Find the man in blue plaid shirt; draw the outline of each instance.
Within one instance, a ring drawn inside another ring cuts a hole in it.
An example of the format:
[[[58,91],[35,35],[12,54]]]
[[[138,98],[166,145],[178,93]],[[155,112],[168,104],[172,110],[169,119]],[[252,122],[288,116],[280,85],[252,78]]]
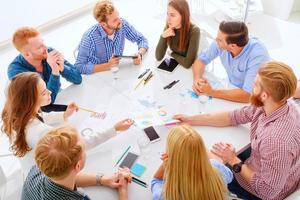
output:
[[[97,3],[94,8],[94,16],[98,23],[90,28],[85,32],[79,45],[79,49],[78,54],[76,61],[75,66],[82,74],[90,74],[94,73],[108,70],[112,67],[119,64],[120,58],[114,55],[122,55],[124,50],[125,38],[132,42],[136,42],[138,46],[138,51],[136,54],[136,58],[133,59],[133,63],[137,65],[141,63],[142,57],[146,52],[148,48],[148,42],[146,38],[124,19],[119,17],[119,13],[112,3],[112,2],[104,0]]]

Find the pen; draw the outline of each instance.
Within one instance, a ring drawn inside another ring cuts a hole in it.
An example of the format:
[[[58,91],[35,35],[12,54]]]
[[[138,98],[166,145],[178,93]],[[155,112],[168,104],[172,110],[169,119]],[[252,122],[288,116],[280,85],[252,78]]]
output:
[[[154,75],[155,74],[151,74],[151,76],[146,78],[144,84],[144,86],[151,80]]]
[[[142,78],[143,76],[147,74],[150,69],[148,69],[150,68],[146,69],[143,73],[138,76],[138,79]]]
[[[152,75],[152,70],[145,79],[145,83],[149,78],[150,80],[150,78]]]
[[[179,82],[181,80],[178,80],[173,82],[169,85],[168,89],[172,88],[175,84]]]
[[[132,177],[132,181],[138,184],[147,188],[148,186],[146,182],[145,184],[145,182],[138,179],[134,177]]]
[[[129,146],[118,160],[116,164],[115,165],[115,166],[118,165],[118,164],[129,150],[131,147],[132,146]]]
[[[179,82],[181,80],[174,80],[174,81],[165,86],[163,89],[168,89],[172,88],[175,84]]]
[[[174,81],[165,86],[163,89],[167,89],[171,86],[170,85],[175,83],[175,79]]]

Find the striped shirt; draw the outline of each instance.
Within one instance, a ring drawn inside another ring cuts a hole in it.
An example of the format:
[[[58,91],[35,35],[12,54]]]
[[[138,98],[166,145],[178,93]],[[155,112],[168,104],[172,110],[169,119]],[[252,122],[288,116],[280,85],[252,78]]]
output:
[[[233,111],[230,115],[232,125],[251,123],[250,133],[251,147],[252,151],[250,157],[246,161],[246,163],[255,173],[250,182],[246,182],[240,174],[235,174],[236,179],[242,187],[251,193],[263,199],[283,199],[296,190],[298,183],[299,185],[300,169],[300,116],[294,105],[289,102],[284,105],[269,115],[267,116],[262,107],[247,106],[241,109]]]
[[[97,24],[91,27],[83,36],[81,41],[79,45],[79,49],[77,58],[75,63],[75,67],[83,74],[89,74],[93,73],[94,65],[97,64],[107,63],[112,56],[112,54],[118,55],[122,55],[124,50],[125,38],[132,42],[136,42],[138,46],[138,49],[143,48],[148,49],[148,42],[146,38],[124,19],[121,18],[122,24],[121,28],[119,30],[115,31],[113,39],[110,39],[100,24]]]
[[[73,200],[90,200],[90,198],[86,195],[78,191],[77,192],[76,186],[74,190],[71,190],[63,186],[57,184],[52,181],[40,171],[36,165],[31,168],[31,169],[24,183],[21,198],[23,200],[52,200],[56,199]]]
[[[298,111],[299,113],[300,111],[300,99],[298,99],[294,98],[289,101],[293,104],[294,104]]]

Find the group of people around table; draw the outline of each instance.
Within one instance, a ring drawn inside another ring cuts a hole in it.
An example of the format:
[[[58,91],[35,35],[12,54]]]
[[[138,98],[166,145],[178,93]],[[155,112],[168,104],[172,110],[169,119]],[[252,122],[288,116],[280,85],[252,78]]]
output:
[[[283,199],[300,187],[300,114],[290,98],[300,98],[300,85],[291,67],[279,61],[272,61],[265,46],[256,37],[250,37],[245,23],[237,21],[224,21],[220,23],[216,40],[211,43],[209,47],[199,52],[200,30],[196,24],[191,22],[189,7],[186,0],[170,0],[168,3],[166,24],[157,44],[155,55],[158,61],[167,56],[174,58],[182,67],[192,68],[193,76],[191,82],[194,91],[199,95],[206,95],[231,101],[250,104],[234,111],[203,114],[188,116],[180,114],[173,116],[181,123],[168,132],[165,151],[161,156],[162,163],[158,168],[151,183],[151,189],[154,200],[173,200],[226,199],[230,192],[243,199]],[[20,53],[8,67],[8,76],[10,83],[6,91],[6,100],[2,114],[2,131],[8,136],[14,156],[19,157],[26,179],[23,186],[22,199],[26,200],[47,199],[90,199],[87,195],[79,191],[77,187],[97,186],[105,186],[117,189],[120,200],[128,199],[128,186],[132,178],[129,168],[124,168],[111,175],[82,172],[86,158],[86,151],[95,147],[126,130],[134,123],[132,119],[121,120],[108,130],[92,135],[80,135],[73,126],[63,124],[79,109],[75,101],[66,106],[54,104],[60,89],[60,76],[75,84],[81,84],[82,80],[81,74],[91,74],[107,70],[119,64],[121,58],[115,55],[122,55],[126,39],[137,44],[138,50],[132,63],[139,65],[148,49],[148,40],[126,20],[120,17],[118,11],[111,1],[103,0],[95,4],[93,13],[97,23],[85,32],[78,47],[78,54],[74,65],[67,61],[59,51],[45,45],[40,33],[33,27],[22,27],[15,32],[12,40],[15,47]],[[220,127],[235,126],[250,123],[250,148],[238,155],[233,145],[222,142],[217,143],[208,152],[201,137],[201,133],[197,133],[191,126],[211,126]],[[229,82],[236,87],[232,89],[214,89],[204,75],[205,67],[218,56],[227,73]]]

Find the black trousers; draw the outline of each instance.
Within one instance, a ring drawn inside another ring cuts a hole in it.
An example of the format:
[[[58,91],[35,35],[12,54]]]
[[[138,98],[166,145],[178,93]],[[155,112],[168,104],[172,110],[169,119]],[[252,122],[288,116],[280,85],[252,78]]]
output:
[[[235,178],[235,176],[233,180],[230,184],[227,185],[228,189],[231,193],[236,194],[238,198],[244,199],[247,200],[260,200],[260,198],[259,198],[254,195],[250,193],[239,185],[239,184]],[[241,159],[243,161],[250,157],[251,153],[251,146],[248,147],[248,148],[239,154],[238,155],[239,159]]]

